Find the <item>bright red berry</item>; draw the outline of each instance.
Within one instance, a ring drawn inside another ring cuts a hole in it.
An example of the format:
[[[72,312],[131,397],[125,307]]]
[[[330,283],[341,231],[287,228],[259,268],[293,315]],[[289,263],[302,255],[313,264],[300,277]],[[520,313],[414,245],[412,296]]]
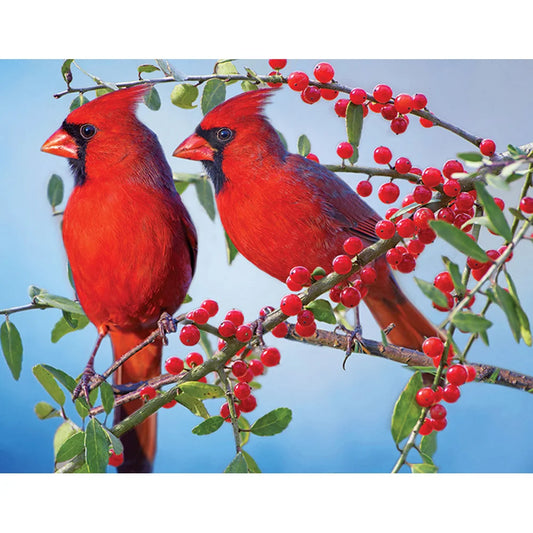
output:
[[[394,183],[387,182],[387,183],[382,184],[378,190],[378,197],[383,203],[388,204],[395,202],[398,198],[400,193],[399,187]]]
[[[289,289],[290,290],[294,292],[298,292],[302,290],[303,286],[302,284],[298,283],[290,276],[289,275],[286,281],[286,284]]]
[[[236,327],[241,325],[244,321],[244,316],[242,312],[240,310],[236,309],[231,309],[233,310],[228,311],[225,317],[225,320],[228,320],[232,322]]]
[[[375,283],[377,279],[377,274],[375,269],[371,266],[365,266],[360,270],[359,275],[361,280],[363,284],[367,285],[371,285]]]
[[[287,65],[287,60],[285,59],[269,59],[268,63],[270,67],[276,70],[279,70],[283,68]]]
[[[415,256],[416,256],[420,255],[423,251],[425,247],[424,243],[423,243],[418,239],[415,238],[410,241],[407,245],[408,252]]]
[[[462,365],[452,365],[448,370],[446,376],[447,380],[450,384],[458,386],[462,385],[466,382],[468,375],[466,368]]]
[[[287,323],[283,322],[275,326],[271,331],[271,332],[275,337],[280,338],[284,338],[288,333],[288,328]]]
[[[247,363],[241,360],[238,360],[233,363],[231,368],[232,370],[233,375],[238,378],[243,375],[245,374],[248,369]]]
[[[441,183],[443,180],[440,170],[434,167],[427,167],[423,172],[421,177],[424,184],[429,187],[434,187]]]
[[[218,328],[218,332],[222,337],[226,338],[230,337],[234,335],[236,330],[236,327],[234,323],[228,320],[223,320],[220,324]]]
[[[303,310],[299,312],[297,316],[297,322],[304,326],[309,326],[314,323],[315,319],[314,314],[310,309],[301,309]]]
[[[445,221],[449,223],[453,223],[455,219],[455,213],[452,208],[446,207],[444,207],[438,210],[436,214],[436,219]]]
[[[196,325],[190,324],[182,327],[179,337],[182,343],[187,346],[192,346],[198,343],[200,339],[200,331]]]
[[[401,262],[403,254],[402,252],[395,248],[391,248],[393,249],[389,249],[386,253],[386,260],[388,264],[394,267],[398,265]]]
[[[173,407],[177,404],[177,400],[176,399],[172,399],[171,401],[163,405],[163,409],[164,408],[168,409]]]
[[[235,385],[235,386],[233,391],[235,396],[237,399],[241,400],[247,397],[251,394],[251,388],[248,384],[244,382],[240,382]]]
[[[481,141],[479,148],[481,153],[486,156],[490,157],[490,156],[494,155],[496,148],[496,146],[493,140],[489,139],[485,139]]]
[[[319,159],[315,154],[311,153],[309,153],[306,157],[306,159],[313,161],[317,163],[319,163]]]
[[[331,288],[329,292],[329,297],[331,301],[335,303],[339,303],[340,302],[341,290],[340,288],[335,286],[336,287]]]
[[[373,187],[370,181],[369,180],[365,180],[359,182],[356,187],[356,192],[362,197],[368,197],[372,193]]]
[[[209,314],[210,318],[216,315],[218,311],[219,308],[217,302],[213,300],[206,300],[202,302],[201,307],[207,310]]]
[[[447,420],[446,418],[443,418],[439,419],[433,419],[432,421],[433,429],[436,431],[441,431],[445,429],[447,425]]]
[[[445,407],[441,404],[437,404],[433,406],[432,406],[430,410],[430,416],[435,420],[440,420],[446,417],[447,413],[447,411]]]
[[[477,373],[475,367],[468,365],[466,365],[467,375],[467,380],[465,381],[469,382],[474,381],[475,378]]]
[[[436,337],[429,337],[424,341],[422,345],[422,349],[425,355],[432,358],[438,357],[442,355],[444,348],[444,344],[440,338]]]
[[[264,370],[264,366],[262,362],[258,359],[253,359],[249,361],[249,368],[255,376],[258,376],[263,374]]]
[[[393,119],[391,122],[390,127],[393,132],[398,135],[405,132],[409,124],[407,118],[402,116],[403,117],[398,117]]]
[[[446,271],[440,273],[435,277],[434,282],[434,286],[441,290],[443,292],[451,292],[455,289],[450,273]]]
[[[404,157],[401,157],[396,160],[394,167],[397,172],[401,174],[405,174],[410,172],[412,165],[409,159]]]
[[[417,234],[418,238],[421,243],[425,245],[430,244],[435,241],[436,237],[436,234],[431,228],[427,227],[429,228],[420,229]]]
[[[347,287],[341,291],[340,298],[341,303],[347,308],[351,308],[355,307],[359,304],[361,299],[361,295],[359,291],[354,287]]]
[[[407,238],[412,237],[415,233],[417,229],[413,220],[411,219],[404,219],[396,222],[396,230],[402,238]]]
[[[240,401],[240,410],[243,412],[249,412],[253,411],[256,407],[257,405],[257,401],[255,397],[251,394],[246,398]]]
[[[418,391],[415,398],[417,403],[422,407],[429,407],[435,403],[435,392],[429,387],[424,387]]]
[[[221,406],[220,412],[220,416],[227,422],[230,422],[231,420],[229,406],[227,402]],[[241,409],[239,404],[234,404],[235,412],[235,413],[238,419],[239,418]]]
[[[503,211],[505,207],[505,203],[501,198],[495,197],[494,196],[494,201],[499,208],[499,209]]]
[[[337,115],[342,118],[346,117],[346,111],[347,107],[351,100],[347,99],[338,99],[334,106],[334,109]]]
[[[296,71],[288,75],[287,81],[290,88],[296,91],[300,92],[304,90],[308,86],[309,82],[309,77],[304,72]]]
[[[398,112],[394,105],[395,104],[386,104],[381,108],[381,113],[382,117],[386,120],[392,120],[398,116]]]
[[[413,191],[413,198],[416,203],[422,204],[426,204],[431,200],[432,196],[432,192],[430,188],[424,185],[417,185]]]
[[[443,391],[443,400],[448,403],[454,403],[459,399],[460,395],[461,394],[459,388],[455,385],[451,384],[447,384]]]
[[[394,215],[399,211],[399,209],[394,207],[392,207],[388,209],[385,215],[385,219],[390,220],[391,220]],[[404,217],[401,215],[394,217],[396,221],[400,220]]]
[[[297,322],[295,326],[295,332],[302,337],[306,338],[312,336],[316,331],[317,327],[315,322],[314,322],[309,325],[305,326],[303,325],[299,322]]]
[[[369,102],[368,105],[370,110],[375,113],[380,113],[383,106],[383,104],[376,102]]]
[[[302,308],[302,301],[296,294],[290,294],[283,297],[280,303],[281,310],[285,315],[289,316],[293,316],[298,314]]]
[[[191,368],[198,366],[202,364],[204,360],[202,355],[200,353],[196,352],[190,352],[186,357],[185,361],[187,365]]]
[[[338,144],[336,151],[338,156],[342,158],[343,159],[349,159],[354,154],[354,150],[352,145],[348,142],[342,142]]]
[[[422,171],[421,169],[417,167],[413,167],[412,169],[411,167],[410,173],[421,176],[422,175]]]
[[[165,369],[169,374],[176,375],[180,374],[183,370],[184,364],[183,360],[178,357],[174,356],[169,358],[165,361]]]
[[[396,96],[394,104],[398,112],[402,114],[406,114],[412,111],[414,107],[414,103],[413,99],[410,95],[402,93]]]
[[[123,453],[119,454],[116,454],[113,449],[112,451],[111,449],[110,456],[108,462],[109,466],[117,467],[123,464],[124,460],[124,458]]]
[[[444,307],[437,305],[434,301],[433,304],[432,304],[434,308],[440,311],[445,312],[449,311],[453,306],[454,304],[454,300],[450,293],[443,293],[445,296],[447,300],[447,305],[448,306]]]
[[[454,204],[457,211],[464,212],[469,211],[473,207],[474,203],[474,199],[469,193],[465,192],[460,192],[457,196]]]
[[[152,386],[147,385],[142,387],[139,391],[140,396],[145,400],[150,400],[156,397],[157,396],[157,392],[156,391]]]
[[[426,128],[430,128],[434,126],[434,124],[431,120],[424,118],[421,117],[419,120],[420,124],[424,127]]]
[[[301,92],[301,97],[304,102],[309,104],[313,104],[320,100],[321,96],[321,92],[319,88],[315,86],[308,86]]]
[[[389,239],[393,237],[396,231],[396,225],[391,221],[385,220],[381,220],[376,224],[375,228],[375,232],[378,237],[382,239]]]
[[[340,255],[335,257],[332,263],[333,270],[338,274],[342,275],[349,273],[352,267],[352,262],[350,256],[346,255]]]
[[[521,198],[520,205],[520,210],[525,213],[529,214],[533,213],[533,197],[526,197],[528,196]]]
[[[323,99],[330,101],[335,99],[338,95],[339,94],[337,90],[324,88],[320,88],[320,94]]]
[[[238,326],[236,330],[235,335],[236,339],[240,342],[247,342],[251,339],[253,335],[253,331],[250,325],[248,324],[243,324],[239,326]]]
[[[455,197],[460,193],[461,189],[460,182],[454,179],[449,179],[444,183],[443,188],[443,190],[446,195],[450,197]]]
[[[413,106],[415,110],[420,110],[427,106],[427,99],[425,95],[423,94],[418,93],[414,95],[413,100]]]
[[[280,81],[280,82],[267,81],[267,85],[272,88],[275,88],[280,87],[284,84]],[[280,74],[276,71],[273,71],[269,73],[269,76],[276,76]]]
[[[397,266],[397,270],[402,273],[409,273],[415,270],[416,266],[416,259],[412,254],[408,253],[404,253],[400,262]]]
[[[311,275],[309,271],[306,267],[302,266],[297,266],[290,270],[290,277],[297,283],[303,286],[311,283]]]
[[[463,164],[456,160],[448,160],[444,165],[442,171],[443,174],[446,178],[451,179],[453,174],[457,172],[464,172],[464,169]]]
[[[355,105],[362,105],[366,100],[367,96],[366,91],[360,88],[354,88],[350,93],[350,101]]]
[[[350,256],[354,256],[358,254],[363,250],[364,246],[362,241],[359,237],[353,236],[346,239],[343,244],[344,251]]]
[[[429,435],[433,430],[433,428],[432,419],[428,418],[426,418],[423,423],[419,430],[419,434],[423,436]]]
[[[314,75],[317,80],[322,83],[329,83],[333,79],[334,75],[334,69],[330,64],[325,62],[321,62],[316,65],[313,72]]]
[[[387,164],[391,161],[392,157],[392,153],[389,148],[384,146],[379,146],[381,147],[377,147],[374,151],[374,159],[376,163],[381,164]]]
[[[278,349],[274,347],[266,347],[262,352],[260,357],[261,361],[264,365],[268,367],[272,367],[278,365],[280,361],[280,353]]]
[[[416,210],[413,216],[413,220],[418,230],[429,228],[429,221],[435,219],[434,214],[429,208],[423,207]]]
[[[384,104],[390,100],[393,94],[392,89],[388,86],[383,84],[379,84],[374,88],[373,92],[373,96],[377,102]]]

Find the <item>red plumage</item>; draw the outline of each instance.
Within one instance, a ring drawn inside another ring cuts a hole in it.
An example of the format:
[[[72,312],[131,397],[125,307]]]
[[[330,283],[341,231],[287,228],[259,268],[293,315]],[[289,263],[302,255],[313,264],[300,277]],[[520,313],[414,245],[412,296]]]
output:
[[[163,312],[174,313],[183,301],[193,276],[197,247],[196,231],[188,213],[173,185],[172,174],[156,136],[134,116],[136,105],[150,87],[138,86],[104,95],[78,108],[69,114],[62,126],[43,146],[44,151],[68,157],[74,173],[76,184],[65,209],[62,229],[64,243],[79,300],[85,312],[100,334],[110,333],[115,360],[136,346],[152,332]],[[118,471],[151,471],[157,437],[154,414],[123,438],[125,445],[125,463]],[[115,375],[115,383],[120,384],[142,381],[160,374],[162,344],[160,340],[144,348],[125,363]],[[126,404],[115,412],[115,422],[142,406],[142,400]]]
[[[263,107],[273,92],[270,88],[241,94],[221,104],[206,115],[194,134],[184,141],[174,152],[175,156],[202,161],[215,186],[217,204],[222,223],[235,246],[245,257],[265,272],[284,282],[293,266],[306,266],[311,271],[319,265],[330,273],[332,260],[343,251],[343,243],[347,237],[357,235],[367,246],[378,240],[373,229],[380,218],[348,185],[324,167],[299,155],[287,153],[274,129],[263,114]],[[365,301],[381,328],[385,328],[393,322],[396,326],[389,335],[390,342],[412,348],[420,348],[425,337],[437,334],[436,330],[405,296],[397,284],[384,258],[379,258],[374,265],[378,274],[377,283],[370,287]]]

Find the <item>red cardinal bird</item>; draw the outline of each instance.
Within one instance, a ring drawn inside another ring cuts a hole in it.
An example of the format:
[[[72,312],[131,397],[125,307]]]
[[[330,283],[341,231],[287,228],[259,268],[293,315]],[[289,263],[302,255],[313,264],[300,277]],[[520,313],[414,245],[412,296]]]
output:
[[[72,111],[57,131],[42,146],[43,151],[68,158],[76,184],[65,209],[62,228],[63,239],[79,301],[90,321],[96,326],[99,336],[93,357],[102,338],[109,332],[115,359],[135,347],[153,331],[163,313],[173,314],[183,301],[194,273],[197,251],[197,239],[194,226],[173,184],[171,171],[155,134],[137,119],[135,113],[136,105],[150,87],[137,86],[104,95]],[[123,437],[124,461],[119,472],[151,472],[156,446],[156,416],[153,415]],[[115,376],[116,384],[136,383],[160,375],[162,344],[160,339],[141,350],[120,367]],[[130,402],[115,410],[115,423],[139,408],[143,402],[138,400]]]
[[[381,219],[348,185],[323,166],[299,155],[287,153],[277,133],[263,114],[263,108],[272,92],[269,88],[241,94],[219,105],[206,115],[194,133],[179,145],[173,156],[202,161],[214,185],[218,209],[223,226],[237,249],[249,260],[263,271],[285,283],[292,267],[302,265],[312,271],[319,265],[330,273],[332,260],[343,251],[343,243],[349,236],[359,236],[367,247],[376,241],[375,224]],[[391,342],[401,346],[419,349],[426,336],[436,335],[437,331],[406,297],[398,286],[386,261],[383,257],[374,262],[378,277],[376,284],[370,286],[365,301],[382,330],[392,323],[396,325],[388,336]]]

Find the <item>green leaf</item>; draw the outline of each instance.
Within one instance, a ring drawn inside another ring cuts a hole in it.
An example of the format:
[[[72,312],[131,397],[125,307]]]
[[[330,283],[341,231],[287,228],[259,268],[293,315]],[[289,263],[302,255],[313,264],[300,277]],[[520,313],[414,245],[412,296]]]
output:
[[[174,181],[174,184],[175,188],[179,195],[182,195],[185,191],[188,188],[189,184],[188,182],[184,182]]]
[[[207,357],[208,358],[212,357],[213,351],[209,337],[209,336],[205,331],[201,330],[200,331],[200,339],[199,343]]]
[[[252,82],[248,80],[243,80],[241,83],[241,87],[244,92],[248,92],[253,90],[257,90],[258,89],[257,85]]]
[[[97,89],[96,88],[95,95],[97,97],[99,97],[109,93],[114,92],[114,89],[106,87],[102,87]]]
[[[176,69],[168,62],[170,61],[157,59],[155,61],[162,72],[167,76],[171,77],[177,81],[184,81],[184,75],[180,72],[176,71]]]
[[[60,415],[59,411],[46,402],[42,401],[35,404],[34,411],[38,418],[42,420],[48,419],[61,416]]]
[[[70,111],[72,111],[90,101],[81,93],[72,101],[72,102],[70,106]]]
[[[105,473],[109,458],[109,441],[99,421],[95,418],[91,418],[88,423],[85,433],[85,458],[90,473]]]
[[[88,415],[89,410],[85,398],[78,397],[75,401],[74,404],[75,408],[79,415],[82,419],[86,418]]]
[[[459,312],[454,315],[452,319],[452,323],[456,325],[462,332],[480,333],[485,331],[492,326],[492,322],[485,318],[479,315],[474,314],[469,312]]]
[[[56,456],[59,450],[63,444],[69,437],[78,432],[81,431],[79,427],[74,424],[69,420],[61,424],[55,432],[53,441],[54,457]]]
[[[60,383],[71,393],[73,392],[76,386],[76,380],[67,374],[63,371],[55,368],[49,365],[43,364],[42,367],[47,371],[54,376],[56,380]]]
[[[206,419],[210,416],[205,406],[202,401],[189,394],[182,392],[176,396],[176,400],[193,414],[196,416]]]
[[[298,147],[298,152],[301,156],[305,157],[310,153],[311,149],[311,144],[308,138],[305,134],[302,134],[298,139],[297,145]]]
[[[141,78],[140,74],[145,73],[149,73],[161,70],[157,67],[157,66],[149,64],[142,64],[137,68],[139,75],[140,80]]]
[[[435,465],[427,463],[422,463],[420,464],[411,464],[411,472],[416,474],[431,473],[437,473],[439,468]]]
[[[455,288],[457,294],[461,295],[465,294],[466,288],[463,283],[461,274],[458,265],[453,262],[447,257],[443,256],[443,261],[450,275]]]
[[[429,298],[437,305],[444,308],[448,308],[448,303],[446,295],[442,291],[436,287],[431,283],[421,279],[414,277],[415,282],[424,294]]]
[[[498,207],[493,198],[487,191],[484,184],[478,181],[475,185],[477,193],[477,200],[484,206],[485,213],[493,225],[499,235],[500,235],[509,243],[512,239],[512,234],[511,229],[506,220],[502,210]]]
[[[455,226],[446,222],[439,220],[433,220],[429,222],[432,229],[436,232],[438,236],[445,240],[455,248],[468,256],[481,262],[487,262],[489,258],[476,242]]]
[[[481,162],[483,158],[480,152],[463,152],[463,153],[459,153],[458,152],[457,157],[465,161],[478,163],[476,162]]]
[[[199,92],[197,86],[190,84],[179,84],[174,87],[171,93],[170,98],[172,103],[178,107],[185,109],[192,109],[197,107],[197,105],[193,105],[193,102],[198,98]]]
[[[224,471],[224,473],[248,473],[248,466],[242,452],[239,452],[227,467]]]
[[[246,462],[249,474],[250,473],[261,473],[261,471],[254,459],[250,456],[250,454],[243,450],[241,450],[241,452]]]
[[[54,208],[59,205],[63,201],[64,191],[64,186],[62,178],[56,174],[52,174],[49,180],[47,190],[47,194],[50,205]]]
[[[89,324],[89,320],[86,315],[74,314],[69,314],[69,321],[65,315],[68,312],[64,311],[63,315],[55,325],[51,333],[51,341],[56,344],[63,336],[71,332],[84,329]]]
[[[59,386],[56,381],[54,376],[42,365],[37,365],[33,367],[32,371],[34,375],[39,382],[52,398],[60,405],[64,405],[65,399],[64,393]]]
[[[513,297],[509,293],[499,286],[496,285],[486,290],[491,292],[494,297],[493,300],[504,312],[507,318],[511,331],[516,342],[519,343],[521,338],[520,322],[516,308],[516,303]]]
[[[215,73],[219,75],[227,75],[227,76],[240,74],[235,66],[231,61],[233,60],[221,60],[216,63],[215,68]],[[229,85],[237,82],[239,80],[230,80],[225,83]]]
[[[69,85],[72,80],[71,65],[74,60],[72,59],[68,59],[63,62],[63,63],[61,67],[61,73],[63,78],[67,84],[68,87]]]
[[[61,446],[57,452],[55,459],[55,463],[61,463],[73,458],[78,455],[84,451],[85,439],[85,435],[83,431],[78,431],[70,436]]]
[[[278,130],[276,130],[276,132],[278,135],[283,146],[284,146],[285,150],[288,150],[288,145],[286,140],[283,134]]]
[[[507,270],[504,271],[509,291],[509,293],[514,300],[516,306],[516,310],[520,324],[520,332],[523,339],[527,346],[532,346],[532,337],[529,320],[521,305],[515,285],[510,275]]]
[[[5,359],[14,379],[18,380],[20,376],[22,364],[23,348],[20,335],[15,325],[6,317],[0,328],[0,342]]]
[[[240,433],[241,442],[241,446],[245,446],[249,440],[250,436],[250,424],[246,418],[241,414],[237,420],[238,427],[242,430]],[[251,387],[254,382],[250,382]]]
[[[205,83],[201,101],[201,108],[204,115],[206,114],[215,107],[224,101],[226,97],[226,87],[224,82],[218,79],[210,79]]]
[[[428,435],[422,436],[419,447],[420,451],[424,454],[432,458],[437,448],[437,432],[433,431]]]
[[[155,87],[151,87],[150,91],[144,95],[144,102],[147,107],[152,110],[156,111],[160,109],[161,105],[161,100],[158,92]]]
[[[309,303],[306,308],[312,311],[314,315],[316,320],[330,324],[336,324],[337,320],[334,312],[330,302],[324,299],[318,299]]]
[[[415,400],[416,394],[419,389],[423,387],[423,380],[420,372],[415,372],[401,393],[394,407],[391,423],[391,431],[394,442],[397,444],[407,437],[411,432],[417,421],[421,412],[421,408]]]
[[[106,414],[108,414],[113,410],[114,404],[114,395],[113,390],[110,384],[104,381],[99,385],[102,405]]]
[[[286,429],[292,418],[292,412],[289,408],[281,407],[271,411],[254,422],[249,430],[254,434],[260,436],[269,436],[277,434]]]
[[[510,190],[510,186],[508,182],[502,176],[489,173],[485,175],[485,177],[487,184],[498,189],[507,191]]]
[[[214,198],[211,186],[207,179],[202,179],[194,182],[199,202],[203,206],[211,220],[215,220],[215,207]]]
[[[73,314],[84,315],[84,311],[79,303],[64,297],[52,294],[45,290],[34,286],[30,286],[29,291],[32,302],[36,304],[49,306],[63,310]]]
[[[231,265],[233,261],[238,254],[238,250],[237,249],[231,240],[229,236],[225,230],[224,231],[225,239],[226,253],[228,264]]]
[[[115,435],[107,428],[103,426],[101,427],[104,431],[111,447],[115,454],[119,455],[124,452],[123,451],[123,445],[119,438]]]
[[[217,385],[192,381],[188,381],[178,386],[182,391],[198,399],[204,400],[202,399],[219,398],[225,396],[223,389]]]
[[[346,128],[348,141],[351,143],[354,148],[354,155],[350,158],[350,162],[353,164],[358,160],[358,149],[361,137],[363,124],[363,109],[362,105],[355,105],[350,102],[346,110]]]
[[[224,419],[220,416],[217,415],[212,417],[208,418],[196,426],[192,429],[192,433],[198,435],[205,435],[213,433],[217,431],[224,423]]]

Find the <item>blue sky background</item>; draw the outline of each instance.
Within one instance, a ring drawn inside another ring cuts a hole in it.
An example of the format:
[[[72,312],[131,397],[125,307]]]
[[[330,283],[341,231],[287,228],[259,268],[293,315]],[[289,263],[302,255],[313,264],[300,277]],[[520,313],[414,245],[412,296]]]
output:
[[[268,339],[282,352],[282,363],[261,380],[263,387],[257,394],[258,408],[246,418],[252,421],[275,407],[286,406],[293,410],[293,420],[285,433],[269,438],[252,437],[246,448],[264,472],[278,473],[389,472],[398,456],[389,428],[393,404],[412,373],[399,365],[375,358],[353,356],[343,372],[341,351],[315,348],[283,340]],[[28,303],[27,289],[32,283],[60,295],[71,296],[57,217],[52,217],[46,196],[47,181],[53,172],[62,176],[69,191],[72,184],[66,160],[40,152],[40,146],[65,118],[72,96],[54,100],[51,96],[64,88],[60,73],[61,60],[1,60],[0,65],[0,114],[3,126],[0,130],[0,309]],[[338,82],[370,91],[378,83],[389,83],[395,92],[425,92],[432,112],[474,134],[494,139],[499,150],[533,141],[529,110],[533,104],[533,62],[493,60],[332,60]],[[32,410],[36,402],[49,399],[30,371],[34,364],[48,363],[76,376],[82,370],[96,337],[94,326],[69,335],[52,345],[49,333],[61,314],[55,309],[14,314],[12,319],[22,335],[24,355],[21,379],[15,382],[1,357],[0,472],[50,472],[53,468],[52,440],[59,419],[39,421]],[[499,386],[473,383],[463,386],[460,402],[448,406],[448,427],[439,436],[435,460],[442,472],[533,472],[531,448],[533,413],[529,394]],[[182,195],[199,232],[198,269],[190,291],[194,301],[182,309],[191,309],[208,296],[220,302],[220,318],[229,309],[238,306],[251,321],[263,305],[277,305],[287,289],[239,256],[230,268],[226,263],[222,227],[208,218],[191,188]],[[179,407],[161,412],[159,419],[159,443],[155,472],[222,472],[235,453],[229,424],[211,436],[197,437],[190,431],[200,420]],[[371,166],[374,147],[384,144],[391,148],[394,158],[407,155],[417,167],[439,166],[459,152],[471,150],[469,143],[439,128],[423,129],[413,117],[406,133],[396,137],[382,118],[371,113],[365,121],[358,163]],[[335,147],[345,136],[343,121],[334,114],[332,102],[323,101],[308,107],[297,94],[285,87],[275,97],[266,111],[275,127],[283,132],[293,152],[299,135],[306,133],[322,163],[336,163]],[[172,158],[172,151],[201,121],[201,110],[178,110],[169,100],[172,84],[158,86],[163,105],[157,113],[140,105],[139,116],[157,134],[174,171],[199,172],[201,164]],[[487,315],[496,325],[490,332],[490,349],[479,343],[471,351],[471,361],[492,363],[528,374],[533,374],[532,349],[513,341],[503,314],[494,308]],[[533,318],[533,293],[529,270],[533,255],[530,243],[523,243],[508,267],[520,291],[525,311]],[[147,60],[80,60],[80,66],[103,79],[116,82],[136,79],[136,67]],[[441,253],[459,262],[461,255],[439,243],[428,248],[420,258],[416,274],[430,281],[442,268]],[[407,294],[436,324],[443,318],[420,292],[410,276],[400,275],[399,281]],[[211,73],[215,60],[181,60],[170,61],[185,74]],[[379,331],[366,309],[361,309],[365,337],[379,338]],[[241,72],[247,65],[260,73],[270,72],[266,60],[244,60],[235,62]],[[286,71],[303,70],[310,74],[317,60],[290,60]],[[96,369],[105,370],[111,359],[107,343],[99,353]],[[173,336],[164,356],[187,354]],[[82,73],[75,71],[73,86],[93,85]],[[386,209],[374,193],[368,201],[382,216]],[[518,194],[518,185],[510,194],[497,193],[511,206]],[[481,242],[489,248],[500,244],[485,233]],[[340,176],[354,186],[360,178],[349,174]],[[216,415],[221,402],[212,400],[207,407]],[[240,89],[236,84],[227,89],[230,96]]]

